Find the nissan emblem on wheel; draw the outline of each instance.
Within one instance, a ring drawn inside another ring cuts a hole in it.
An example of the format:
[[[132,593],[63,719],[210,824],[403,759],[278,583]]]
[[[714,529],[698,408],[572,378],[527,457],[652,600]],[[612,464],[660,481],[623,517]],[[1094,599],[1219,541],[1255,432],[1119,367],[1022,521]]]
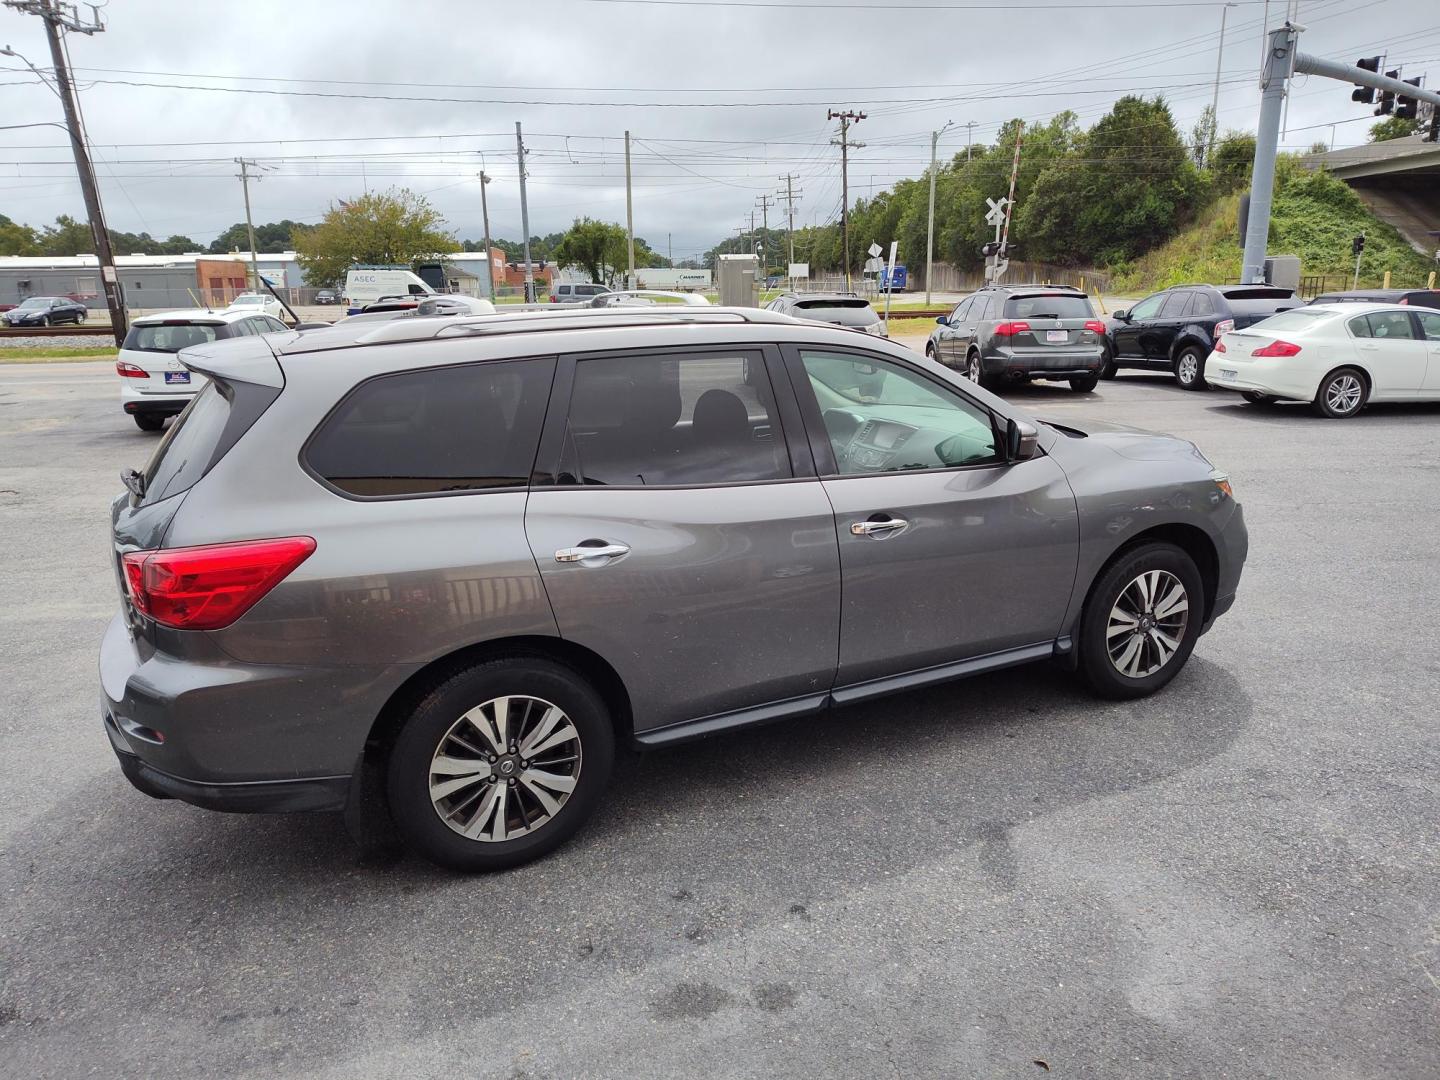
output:
[[[682,306],[580,307],[345,323],[326,330],[226,336],[218,325],[153,347],[194,381],[148,464],[127,470],[110,517],[119,606],[100,647],[100,722],[125,775],[143,794],[225,811],[340,811],[362,844],[380,832],[454,871],[499,871],[545,855],[576,834],[600,804],[618,747],[657,748],[777,720],[816,725],[830,708],[1040,660],[1071,671],[1099,698],[1132,699],[1160,692],[1183,668],[1199,640],[1234,603],[1248,546],[1244,518],[1229,481],[1190,441],[1129,428],[1034,419],[982,385],[1021,363],[1029,375],[1092,382],[1102,351],[1083,293],[1008,286],[984,291],[986,322],[1029,323],[1029,342],[981,348],[979,369],[947,350],[937,364],[881,337],[772,310]]]

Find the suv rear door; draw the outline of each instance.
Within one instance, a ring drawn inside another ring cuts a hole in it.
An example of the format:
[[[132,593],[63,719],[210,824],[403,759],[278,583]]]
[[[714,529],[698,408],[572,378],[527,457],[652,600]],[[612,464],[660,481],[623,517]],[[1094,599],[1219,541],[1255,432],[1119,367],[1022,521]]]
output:
[[[831,506],[813,468],[804,438],[787,443],[786,432],[800,433],[800,419],[774,349],[758,347],[633,351],[562,357],[526,516],[526,532],[562,636],[595,652],[614,666],[629,692],[637,734],[701,717],[720,718],[779,701],[774,717],[819,708],[834,679],[839,623],[839,561]]]
[[[1009,464],[1000,458],[996,420],[988,409],[949,384],[891,358],[846,349],[786,347],[787,364],[800,401],[815,460],[834,511],[844,582],[836,703],[853,700],[875,689],[858,686],[916,671],[916,685],[942,673],[921,671],[1016,649],[1047,656],[1061,626],[1074,583],[1078,550],[1076,500],[1061,469],[1047,455]]]

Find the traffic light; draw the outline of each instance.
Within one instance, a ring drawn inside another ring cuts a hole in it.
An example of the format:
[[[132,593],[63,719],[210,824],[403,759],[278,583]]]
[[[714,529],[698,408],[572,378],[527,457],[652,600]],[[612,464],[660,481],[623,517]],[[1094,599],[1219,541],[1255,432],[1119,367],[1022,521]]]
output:
[[[1419,102],[1417,98],[1400,95],[1397,101],[1394,115],[1398,119],[1415,119],[1417,115]],[[1407,84],[1419,87],[1423,80],[1423,76],[1405,80]]]
[[[1362,234],[1354,237],[1352,241],[1352,255],[1358,256],[1363,252],[1365,245],[1365,236]]]
[[[1388,89],[1381,91],[1379,104],[1374,111],[1374,115],[1389,115],[1395,110],[1395,93]],[[1386,77],[1399,80],[1400,69],[1385,72]]]
[[[1359,85],[1352,93],[1352,100],[1360,103],[1373,104],[1375,100],[1375,91],[1373,87]],[[1358,59],[1356,66],[1373,73],[1378,72],[1382,57],[1378,56]]]
[[[1000,242],[987,242],[982,246],[981,251],[982,255],[988,258],[994,256],[999,253],[1001,246]]]

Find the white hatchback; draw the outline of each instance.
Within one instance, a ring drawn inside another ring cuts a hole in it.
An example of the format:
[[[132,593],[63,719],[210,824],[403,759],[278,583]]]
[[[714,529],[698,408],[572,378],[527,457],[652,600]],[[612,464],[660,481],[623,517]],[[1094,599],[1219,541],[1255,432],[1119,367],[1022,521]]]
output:
[[[1400,305],[1344,303],[1308,306],[1289,310],[1237,331],[1226,332],[1206,361],[1206,379],[1217,388],[1241,391],[1249,401],[1264,405],[1282,399],[1308,401],[1318,415],[1333,418],[1354,417],[1368,402],[1440,400],[1440,311]]]
[[[249,310],[205,311],[190,309],[142,316],[132,321],[117,358],[116,369],[120,379],[122,408],[143,431],[160,431],[166,417],[180,413],[206,382],[205,378],[188,370],[175,355],[183,348],[220,339],[284,331],[290,329],[276,318]]]

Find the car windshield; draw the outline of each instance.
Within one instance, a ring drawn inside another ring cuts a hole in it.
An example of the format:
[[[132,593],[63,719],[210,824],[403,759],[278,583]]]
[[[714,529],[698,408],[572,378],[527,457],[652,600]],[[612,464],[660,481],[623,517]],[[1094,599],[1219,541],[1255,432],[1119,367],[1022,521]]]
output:
[[[1005,316],[1016,318],[1078,318],[1087,319],[1093,317],[1093,311],[1087,297],[1079,295],[1059,294],[1047,294],[1035,296],[1014,296],[1007,300],[1005,307]]]
[[[30,297],[25,300],[18,306],[20,310],[33,309],[49,307],[52,302],[52,298],[46,297]]]
[[[265,298],[258,295],[243,295],[235,298],[232,306],[240,306],[263,305]]]
[[[1267,331],[1289,331],[1304,330],[1318,325],[1325,320],[1338,317],[1340,313],[1322,309],[1310,308],[1297,308],[1270,317],[1255,324],[1251,329],[1261,329]]]
[[[132,325],[122,345],[123,349],[149,352],[174,353],[189,346],[202,344],[215,340],[223,328],[219,324],[172,321],[164,323]]]
[[[878,322],[878,317],[867,301],[860,299],[854,300],[825,300],[801,301],[795,305],[796,314],[802,318],[818,320],[848,327],[860,327],[872,325]]]

